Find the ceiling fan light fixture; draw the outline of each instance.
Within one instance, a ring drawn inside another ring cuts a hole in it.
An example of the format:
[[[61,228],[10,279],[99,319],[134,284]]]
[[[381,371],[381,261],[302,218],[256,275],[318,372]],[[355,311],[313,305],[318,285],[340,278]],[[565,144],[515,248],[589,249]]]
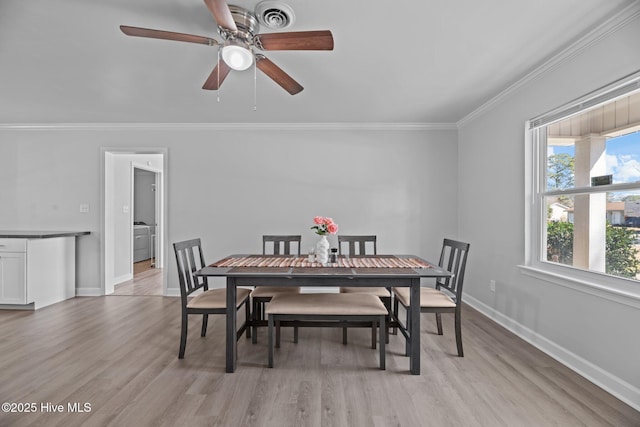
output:
[[[224,61],[231,69],[239,71],[246,70],[253,64],[254,57],[249,47],[244,43],[234,40],[227,40],[222,48],[222,57]]]

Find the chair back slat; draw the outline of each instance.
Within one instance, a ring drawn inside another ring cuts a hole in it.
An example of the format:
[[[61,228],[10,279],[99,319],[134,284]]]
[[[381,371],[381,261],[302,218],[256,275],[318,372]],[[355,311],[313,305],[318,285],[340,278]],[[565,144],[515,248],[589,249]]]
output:
[[[439,262],[439,266],[449,271],[453,274],[451,277],[437,279],[435,287],[439,289],[444,288],[452,294],[456,298],[456,302],[460,301],[461,297],[467,258],[470,244],[449,239],[444,239]]]
[[[297,246],[297,255],[300,256],[301,252],[301,235],[263,235],[263,255],[291,255],[291,248],[293,245]],[[268,252],[268,246],[272,246],[272,250]],[[269,242],[273,245],[268,245]]]
[[[201,239],[193,239],[185,241],[179,242],[173,244],[176,257],[181,296],[185,298],[192,293],[201,288],[208,289],[208,286],[206,277],[198,277],[194,275],[196,271],[205,266],[204,257],[201,246]]]
[[[377,255],[377,239],[376,235],[338,235],[338,249],[339,255]],[[343,244],[347,244],[348,252],[344,253],[342,249]],[[367,249],[372,247],[372,251]]]

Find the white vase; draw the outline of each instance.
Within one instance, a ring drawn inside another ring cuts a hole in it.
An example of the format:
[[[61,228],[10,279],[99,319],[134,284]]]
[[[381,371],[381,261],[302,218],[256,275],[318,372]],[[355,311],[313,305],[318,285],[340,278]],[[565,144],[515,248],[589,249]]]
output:
[[[320,239],[316,245],[316,261],[322,264],[326,264],[328,262],[329,256],[330,243],[327,239],[326,235],[322,235]]]

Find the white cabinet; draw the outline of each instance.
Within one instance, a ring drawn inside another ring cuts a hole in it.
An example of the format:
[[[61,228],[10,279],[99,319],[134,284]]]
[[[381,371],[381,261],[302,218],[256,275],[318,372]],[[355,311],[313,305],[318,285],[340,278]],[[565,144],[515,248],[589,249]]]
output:
[[[52,238],[0,238],[0,308],[9,308],[9,306],[20,308],[37,309],[75,296],[75,237],[54,237]]]
[[[3,251],[0,246],[0,304],[26,304],[27,299],[26,278],[26,253]]]
[[[150,230],[150,226],[134,226],[134,262],[139,262],[151,258]]]

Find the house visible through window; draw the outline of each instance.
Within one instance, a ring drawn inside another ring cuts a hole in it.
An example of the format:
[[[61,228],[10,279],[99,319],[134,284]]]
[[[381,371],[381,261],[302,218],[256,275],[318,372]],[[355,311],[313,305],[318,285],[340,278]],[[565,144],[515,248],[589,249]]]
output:
[[[562,110],[532,121],[531,131],[538,160],[534,168],[533,215],[536,223],[532,230],[536,240],[537,264],[549,263],[636,281],[640,280],[640,77],[636,76],[623,84],[585,99]]]

